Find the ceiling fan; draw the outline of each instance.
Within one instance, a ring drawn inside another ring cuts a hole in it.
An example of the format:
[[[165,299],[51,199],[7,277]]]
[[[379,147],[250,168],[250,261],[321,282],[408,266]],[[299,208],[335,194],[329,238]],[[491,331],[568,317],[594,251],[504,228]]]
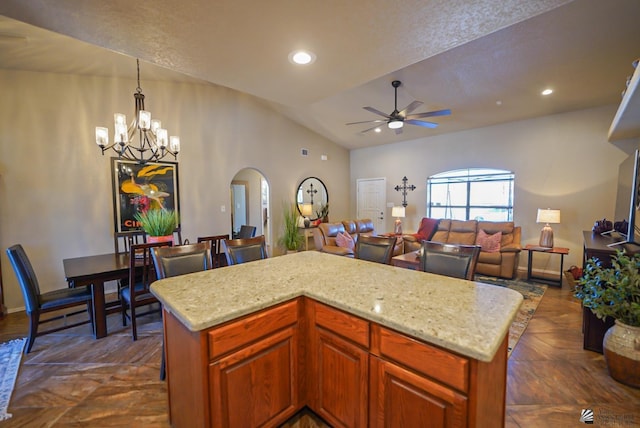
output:
[[[380,124],[386,122],[388,127],[395,130],[396,134],[400,134],[405,123],[430,128],[438,127],[437,123],[419,120],[421,118],[450,115],[451,111],[447,109],[415,114],[409,114],[424,103],[420,101],[414,101],[401,111],[397,110],[397,89],[402,83],[398,80],[393,80],[392,84],[395,94],[394,111],[390,114],[386,114],[372,107],[362,107],[366,110],[385,118],[386,119],[380,119],[347,123],[346,125],[350,125],[368,123],[377,123],[372,127],[361,131],[362,134],[382,126]]]

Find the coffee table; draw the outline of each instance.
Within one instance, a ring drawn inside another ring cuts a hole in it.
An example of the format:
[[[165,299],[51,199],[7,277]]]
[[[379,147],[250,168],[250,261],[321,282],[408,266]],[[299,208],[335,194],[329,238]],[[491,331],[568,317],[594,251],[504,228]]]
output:
[[[391,263],[393,266],[415,270],[420,270],[420,258],[418,254],[419,249],[411,252],[395,256],[391,259]]]

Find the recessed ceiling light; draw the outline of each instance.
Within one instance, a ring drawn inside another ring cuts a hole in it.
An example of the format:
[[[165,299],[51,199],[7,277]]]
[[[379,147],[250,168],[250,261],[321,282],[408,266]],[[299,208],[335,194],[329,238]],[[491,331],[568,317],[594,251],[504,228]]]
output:
[[[377,128],[375,128],[374,132],[379,133],[381,132],[381,128],[379,127]]]
[[[553,89],[548,88],[544,90],[541,93],[541,94],[547,96],[545,95],[549,95],[553,93]]]
[[[314,53],[307,51],[300,50],[296,51],[292,51],[289,55],[289,61],[295,64],[304,65],[313,64],[311,63],[315,62],[316,57]]]

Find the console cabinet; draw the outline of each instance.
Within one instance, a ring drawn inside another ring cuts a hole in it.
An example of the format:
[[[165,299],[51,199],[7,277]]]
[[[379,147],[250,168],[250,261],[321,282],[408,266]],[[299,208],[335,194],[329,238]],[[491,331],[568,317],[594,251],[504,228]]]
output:
[[[173,427],[240,427],[279,426],[306,405],[334,427],[385,427],[394,426],[465,427],[503,427],[505,419],[507,341],[506,336],[492,362],[485,363],[450,352],[305,297],[299,298],[201,332],[190,332],[168,311],[164,311],[165,339],[170,418]]]
[[[611,258],[616,255],[618,249],[623,250],[630,254],[637,254],[640,250],[638,246],[630,244],[609,246],[623,239],[607,235],[604,236],[590,231],[583,231],[584,244],[583,249],[583,269],[586,265],[587,261],[593,258],[599,259],[603,267],[611,267]],[[614,325],[614,319],[609,317],[603,320],[599,319],[593,314],[589,308],[582,307],[583,313],[583,349],[603,354],[603,339],[606,332],[610,327]]]

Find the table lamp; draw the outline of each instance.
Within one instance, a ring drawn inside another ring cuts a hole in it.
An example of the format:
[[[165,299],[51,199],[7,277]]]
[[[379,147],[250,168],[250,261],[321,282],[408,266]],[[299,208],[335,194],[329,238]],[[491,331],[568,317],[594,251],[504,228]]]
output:
[[[399,235],[403,234],[402,233],[402,227],[401,218],[405,218],[405,207],[401,206],[394,206],[392,209],[392,217],[396,217],[394,230],[394,234]]]
[[[553,231],[549,224],[556,224],[560,223],[560,210],[544,209],[538,209],[536,223],[545,223],[545,226],[542,228],[540,237],[539,246],[546,248],[553,248]]]
[[[310,204],[302,204],[301,213],[304,218],[304,228],[308,228],[310,224],[310,221],[309,216],[313,214],[313,206]]]

